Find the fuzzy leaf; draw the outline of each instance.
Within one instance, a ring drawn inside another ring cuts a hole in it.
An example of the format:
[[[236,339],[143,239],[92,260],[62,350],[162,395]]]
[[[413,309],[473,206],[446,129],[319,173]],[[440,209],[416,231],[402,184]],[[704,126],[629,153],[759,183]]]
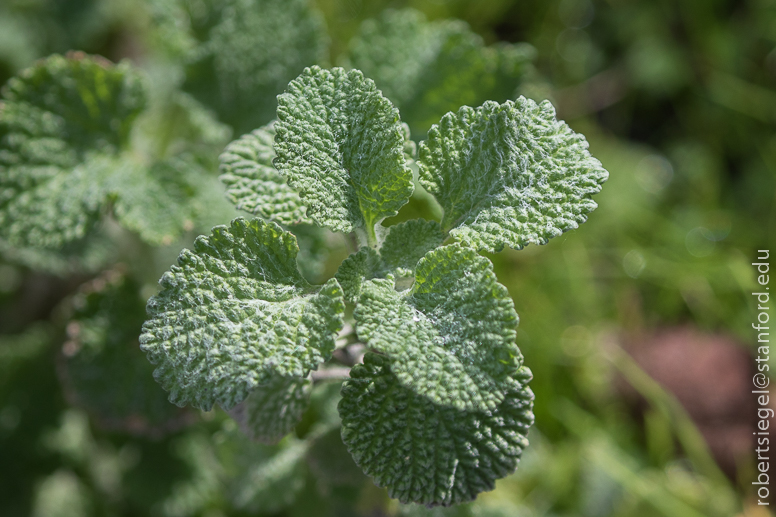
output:
[[[269,444],[276,443],[283,437],[292,431],[299,422],[308,405],[312,388],[312,382],[310,378],[292,377],[286,377],[275,375],[266,383],[258,387],[242,402],[233,408],[230,413],[239,423],[244,432],[254,440]]]
[[[412,272],[421,258],[428,252],[441,245],[444,239],[444,235],[438,222],[416,219],[397,224],[388,228],[389,232],[385,238],[380,249],[380,253],[387,268],[394,271],[402,270]]]
[[[463,105],[479,105],[486,100],[504,101],[516,96],[515,92],[529,68],[535,50],[527,44],[517,45],[506,44],[489,47],[463,22],[455,20],[427,21],[422,13],[411,9],[388,10],[376,19],[365,21],[350,45],[349,64],[374,80],[378,87],[401,111],[416,137],[422,137],[442,115]]]
[[[418,263],[412,288],[404,293],[397,292],[391,280],[372,280],[364,283],[355,313],[358,336],[372,349],[387,355],[393,359],[393,371],[402,385],[427,398],[437,405],[469,410],[492,410],[502,401],[507,391],[513,387],[511,376],[520,365],[522,357],[515,343],[515,327],[518,321],[512,301],[505,287],[497,282],[490,262],[471,249],[456,244],[431,251]]]
[[[273,146],[275,134],[274,122],[245,135],[228,145],[220,158],[221,181],[227,186],[227,196],[239,209],[285,225],[313,222],[306,217],[306,207],[301,201],[297,192],[288,185],[285,178],[274,168],[272,161],[275,156]]]
[[[342,324],[344,305],[341,288],[334,279],[319,287],[312,286],[301,276],[296,263],[298,249],[295,237],[275,224],[256,219],[249,222],[239,217],[228,226],[216,226],[210,237],[201,236],[195,242],[194,251],[183,250],[176,265],[159,280],[163,291],[150,299],[147,309],[151,318],[143,326],[141,345],[157,368],[155,377],[170,394],[170,400],[179,405],[190,404],[208,411],[216,401],[226,410],[245,399],[250,392],[276,375],[304,377],[322,361],[328,359],[334,347],[334,339]]]
[[[373,248],[367,247],[361,247],[359,251],[352,254],[344,260],[336,272],[335,277],[342,287],[346,300],[351,303],[355,303],[358,299],[362,291],[362,287],[366,281],[375,278],[384,278],[386,271],[380,255]]]
[[[360,228],[372,233],[375,224],[396,213],[408,201],[413,189],[411,169],[407,166],[404,154],[404,131],[396,109],[376,88],[373,82],[355,70],[349,71],[339,68],[328,70],[312,66],[289,84],[286,92],[278,97],[278,121],[276,125],[274,164],[307,206],[307,215],[321,225],[336,231],[351,232]]]
[[[335,276],[344,290],[346,300],[354,304],[358,299],[365,281],[377,278],[385,278],[389,275],[396,277],[412,277],[418,261],[429,251],[439,246],[444,239],[439,223],[417,219],[390,226],[379,252],[369,247],[363,247],[357,252],[350,255],[340,266]],[[397,284],[397,289],[405,286]]]
[[[578,227],[597,206],[591,196],[599,191],[609,175],[598,160],[590,155],[585,138],[571,130],[564,122],[556,120],[554,109],[548,101],[538,104],[521,96],[516,102],[508,101],[501,105],[489,101],[475,109],[464,105],[457,113],[449,113],[430,130],[428,141],[421,143],[419,154],[420,183],[439,200],[444,210],[443,228],[456,238],[481,250],[500,251],[505,246],[519,250],[529,243],[544,244],[551,238]]]
[[[342,438],[357,463],[379,486],[387,487],[389,495],[405,503],[412,502],[431,506],[455,504],[472,500],[481,492],[494,489],[495,480],[512,473],[528,443],[526,437],[528,429],[533,423],[533,393],[526,385],[531,375],[527,368],[521,368],[515,375],[514,382],[501,403],[489,410],[467,410],[440,406],[402,385],[393,371],[398,362],[370,353],[365,356],[364,364],[353,366],[350,379],[344,382],[339,410],[342,418]]]

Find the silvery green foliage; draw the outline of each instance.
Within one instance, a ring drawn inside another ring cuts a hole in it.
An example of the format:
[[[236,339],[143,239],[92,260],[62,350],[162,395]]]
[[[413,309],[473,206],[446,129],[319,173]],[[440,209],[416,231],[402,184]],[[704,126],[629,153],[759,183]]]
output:
[[[157,159],[132,149],[130,135],[138,116],[146,105],[146,92],[139,73],[126,63],[114,65],[101,58],[75,53],[66,56],[53,55],[11,79],[4,89],[0,121],[0,239],[12,248],[45,250],[67,256],[76,249],[89,250],[85,242],[105,212],[111,211],[119,223],[151,244],[169,244],[198,220],[198,204],[193,201],[199,192],[198,184],[205,173],[192,161],[180,157]]]
[[[355,314],[358,335],[371,349],[396,359],[392,370],[400,383],[439,405],[469,410],[492,410],[501,402],[513,383],[511,377],[522,361],[515,339],[515,328],[518,320],[513,303],[505,287],[497,283],[490,262],[472,249],[451,245],[432,250],[418,263],[413,287],[405,293],[398,293],[389,279],[368,281],[362,288]]]
[[[481,492],[492,490],[496,480],[513,472],[527,443],[526,435],[533,422],[533,393],[525,385],[532,374],[524,367],[517,371],[511,389],[505,391],[503,401],[492,409],[469,410],[436,404],[400,382],[392,370],[398,362],[370,353],[365,358],[364,364],[355,366],[343,387],[343,397],[339,407],[343,421],[342,436],[357,464],[381,486],[387,487],[390,495],[404,503],[413,502],[433,506],[455,504],[472,500]]]
[[[307,0],[151,0],[153,12],[167,47],[186,62],[184,88],[204,104],[215,110],[221,120],[231,125],[239,132],[249,131],[274,119],[276,105],[275,96],[307,66],[323,62],[326,54],[328,42],[322,15],[312,8]]]
[[[256,219],[250,222],[238,217],[229,227],[216,226],[210,237],[201,236],[195,241],[194,251],[184,250],[173,268],[161,278],[162,291],[150,300],[147,307],[150,317],[143,327],[140,342],[152,363],[158,365],[154,376],[170,394],[170,401],[180,405],[190,404],[208,411],[216,401],[226,410],[245,399],[251,391],[275,376],[304,377],[330,356],[334,346],[334,337],[341,327],[344,308],[342,291],[335,279],[321,286],[312,286],[302,276],[297,267],[296,259],[298,248],[295,237],[275,224]]]
[[[420,144],[419,154],[420,182],[438,200],[445,212],[441,227],[454,237],[480,250],[499,251],[505,246],[520,249],[529,243],[544,244],[551,238],[578,227],[597,206],[590,196],[599,192],[608,175],[598,160],[590,155],[587,143],[583,136],[573,132],[564,122],[555,120],[555,110],[548,100],[538,104],[521,96],[516,102],[508,101],[503,104],[488,101],[478,108],[464,106],[456,113],[448,113],[430,130],[428,140]]]
[[[369,247],[364,247],[344,260],[334,277],[340,282],[348,302],[355,303],[358,299],[365,281],[377,278],[385,278],[390,275],[397,280],[396,289],[408,286],[405,279],[413,276],[416,264],[429,251],[441,245],[444,237],[438,222],[418,219],[397,224],[388,228],[379,252]]]
[[[421,137],[445,113],[456,109],[462,104],[476,106],[487,100],[505,101],[516,96],[517,89],[531,69],[531,61],[535,52],[528,44],[505,44],[489,46],[462,21],[454,20],[427,21],[422,13],[412,9],[396,10],[387,10],[376,19],[368,20],[363,23],[358,34],[351,42],[347,61],[349,65],[364,72],[401,111],[416,137]]]
[[[586,141],[555,120],[550,105],[523,100],[492,103],[447,114],[420,145],[420,180],[444,208],[443,222],[415,220],[383,228],[381,220],[396,213],[412,193],[406,130],[392,104],[357,70],[306,68],[279,98],[278,121],[236,140],[221,157],[223,178],[232,201],[264,218],[248,222],[237,218],[230,228],[216,226],[211,237],[200,239],[161,280],[162,292],[150,301],[141,343],[158,368],[156,374],[175,402],[208,409],[215,401],[227,408],[244,399],[243,420],[250,406],[260,440],[290,430],[306,402],[307,375],[332,354],[335,334],[343,324],[345,302],[354,305],[355,336],[342,336],[345,348],[353,338],[368,349],[363,363],[352,368],[339,404],[343,441],[361,469],[400,501],[445,506],[471,500],[514,470],[527,443],[526,434],[533,421],[530,376],[516,342],[517,313],[505,287],[497,282],[491,262],[477,253],[541,242],[584,221],[607,174],[588,153]],[[309,285],[298,272],[295,237],[270,220],[288,224],[304,218],[333,230],[354,233],[361,246],[342,262],[334,277],[319,288]],[[325,420],[335,426],[337,418],[328,412]]]
[[[278,121],[276,125],[274,165],[296,191],[307,206],[307,215],[320,225],[342,232],[365,231],[374,241],[374,226],[385,218],[394,215],[408,201],[413,189],[411,169],[407,166],[404,153],[405,134],[396,109],[360,71],[337,68],[329,70],[311,66],[289,84],[286,92],[278,96]]]
[[[272,162],[275,156],[274,145],[275,130],[273,122],[245,135],[228,145],[220,157],[221,180],[227,187],[227,197],[239,209],[285,225],[313,222],[306,217],[306,207],[302,202],[297,192],[287,184],[286,178],[275,169]]]

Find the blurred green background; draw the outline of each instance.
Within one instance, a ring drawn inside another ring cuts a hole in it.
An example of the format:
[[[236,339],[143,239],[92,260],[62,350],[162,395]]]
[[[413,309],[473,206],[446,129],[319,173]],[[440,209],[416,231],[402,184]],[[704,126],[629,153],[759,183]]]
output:
[[[448,515],[503,516],[768,516],[753,490],[755,402],[749,388],[754,371],[755,261],[757,250],[776,248],[776,0],[602,0],[376,1],[354,0],[209,2],[201,0],[3,0],[0,5],[0,84],[48,54],[80,50],[117,61],[126,58],[145,70],[158,106],[153,145],[167,134],[192,139],[172,107],[198,103],[207,111],[209,166],[217,175],[216,157],[225,143],[272,118],[275,94],[307,64],[368,66],[370,47],[362,40],[387,9],[415,8],[430,21],[457,19],[469,24],[456,49],[498,49],[509,71],[484,75],[467,54],[435,70],[449,95],[426,112],[412,107],[422,95],[397,101],[417,139],[448,109],[497,96],[551,99],[560,117],[589,140],[591,151],[611,173],[588,223],[546,244],[491,256],[500,281],[508,287],[519,315],[518,343],[534,376],[536,424],[519,470],[467,506],[432,510],[393,502],[353,465],[336,434],[336,382],[317,386],[312,407],[295,434],[274,447],[251,443],[220,409],[206,414],[177,409],[163,400],[136,345],[145,302],[160,275],[204,227],[169,245],[151,250],[129,235],[111,233],[109,257],[72,266],[0,247],[0,516]],[[331,276],[346,252],[342,241],[327,235],[332,252],[310,276]],[[401,98],[402,76],[371,61],[377,85]],[[392,48],[379,60],[408,59],[424,52],[418,30],[412,30],[406,48]],[[433,213],[428,201],[418,194],[397,220]],[[212,216],[212,224],[225,224],[234,213],[227,207]],[[181,90],[187,101],[170,102]]]

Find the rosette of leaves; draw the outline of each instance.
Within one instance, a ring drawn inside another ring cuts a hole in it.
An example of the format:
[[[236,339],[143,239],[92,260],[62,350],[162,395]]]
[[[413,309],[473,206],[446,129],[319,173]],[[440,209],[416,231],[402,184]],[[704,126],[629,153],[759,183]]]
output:
[[[169,403],[166,394],[152,378],[153,368],[144,357],[138,342],[139,331],[145,318],[145,299],[140,296],[140,285],[120,271],[112,270],[87,283],[70,302],[70,315],[67,327],[67,337],[58,361],[58,372],[69,402],[88,411],[98,424],[105,428],[149,436],[158,436],[177,429],[191,421],[192,414]]]
[[[477,106],[488,100],[502,102],[516,97],[518,88],[531,73],[535,50],[528,44],[500,44],[486,47],[481,37],[473,32],[465,22],[458,20],[427,21],[423,14],[413,9],[385,10],[378,18],[364,21],[356,37],[350,42],[347,65],[363,71],[402,112],[414,135],[422,138],[433,124],[446,112],[458,109],[462,104]]]
[[[555,119],[553,106],[521,98],[500,104],[492,101],[446,114],[419,146],[420,181],[445,210],[441,221],[412,220],[385,228],[381,221],[396,214],[414,191],[405,151],[407,135],[397,110],[359,70],[308,68],[278,98],[277,122],[238,139],[221,158],[230,200],[260,216],[252,221],[238,219],[198,241],[161,280],[162,291],[150,300],[141,343],[173,402],[209,409],[215,402],[227,409],[241,402],[240,419],[254,437],[267,440],[292,429],[307,402],[309,376],[323,378],[318,366],[333,357],[336,334],[343,325],[346,304],[352,304],[356,336],[340,341],[367,347],[364,363],[351,368],[339,405],[343,441],[358,466],[400,501],[445,506],[470,500],[516,468],[533,418],[529,371],[516,344],[517,313],[505,287],[498,283],[491,262],[477,253],[537,244],[578,226],[596,206],[591,199],[608,175],[588,152],[586,140]],[[361,246],[342,263],[334,278],[317,287],[308,284],[298,271],[296,238],[280,226],[301,221],[349,234]]]
[[[54,55],[23,71],[5,86],[0,107],[0,238],[4,248],[37,250],[41,253],[61,253],[65,258],[79,254],[89,255],[95,228],[106,213],[111,213],[118,223],[151,245],[168,244],[195,226],[203,206],[195,200],[202,192],[213,188],[206,182],[207,174],[194,160],[183,157],[158,158],[135,146],[133,135],[138,118],[145,113],[147,93],[141,74],[127,62],[115,65],[100,57],[72,53],[65,56]]]
[[[182,86],[202,103],[215,111],[221,120],[233,126],[240,133],[248,131],[268,122],[274,117],[276,106],[276,95],[282,92],[288,82],[295,77],[307,66],[320,63],[325,59],[328,42],[322,15],[312,8],[307,0],[207,0],[203,1],[175,0],[154,0],[151,4],[165,44],[174,56],[184,61],[185,78]]]

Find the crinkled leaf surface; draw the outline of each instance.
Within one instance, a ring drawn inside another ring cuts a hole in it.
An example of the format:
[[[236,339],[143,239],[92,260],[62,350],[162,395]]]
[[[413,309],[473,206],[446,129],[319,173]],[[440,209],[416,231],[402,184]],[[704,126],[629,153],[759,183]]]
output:
[[[183,250],[176,265],[160,279],[161,292],[150,300],[147,307],[150,317],[143,327],[141,343],[151,362],[158,366],[154,376],[170,394],[170,400],[180,405],[190,404],[208,411],[216,401],[227,410],[245,399],[250,392],[276,375],[304,377],[321,362],[329,357],[334,347],[334,339],[342,324],[344,305],[342,291],[334,278],[321,287],[312,286],[301,276],[296,263],[298,249],[295,237],[273,223],[237,218],[229,226],[215,226],[210,237],[199,236],[192,251]]]
[[[270,444],[275,443],[292,431],[299,422],[308,405],[312,388],[312,382],[311,378],[291,377],[285,377],[278,375],[274,375],[265,383],[258,387],[242,402],[233,408],[230,413],[239,423],[244,432],[250,437],[257,441]]]
[[[389,227],[379,252],[369,247],[363,247],[357,252],[350,255],[340,266],[335,276],[342,287],[346,298],[350,303],[355,303],[360,295],[363,283],[374,278],[386,278],[389,274],[398,277],[412,277],[418,261],[429,251],[439,246],[445,238],[438,222],[419,219],[403,222]]]
[[[239,209],[285,225],[313,222],[306,217],[306,207],[302,202],[298,193],[287,184],[286,179],[275,168],[272,163],[275,154],[273,146],[275,133],[274,122],[245,135],[228,145],[220,157],[221,180],[227,187],[227,197]]]
[[[474,499],[480,492],[492,490],[496,480],[513,472],[527,443],[526,434],[533,421],[532,407],[533,394],[526,384],[530,378],[530,371],[524,367],[515,373],[514,382],[499,404],[488,410],[466,410],[438,405],[403,385],[393,371],[399,361],[368,353],[362,365],[353,366],[350,379],[344,382],[339,410],[342,417],[342,438],[358,464],[380,486],[388,488],[389,495],[405,503],[414,502],[431,506],[456,504]]]
[[[438,222],[421,219],[414,219],[391,226],[380,248],[380,253],[387,268],[393,270],[414,271],[419,260],[428,252],[441,245],[444,239],[444,235]]]
[[[373,280],[363,283],[355,312],[358,336],[372,349],[392,357],[394,373],[401,384],[438,405],[470,410],[491,410],[499,404],[513,384],[512,376],[520,364],[522,357],[515,341],[518,318],[506,288],[497,282],[490,261],[476,254],[475,250],[455,244],[431,251],[418,263],[412,288],[404,293],[397,292],[391,280]]]
[[[439,200],[444,210],[443,228],[462,241],[481,250],[500,251],[504,246],[519,249],[530,243],[544,244],[551,238],[578,227],[597,206],[591,196],[599,191],[608,174],[599,161],[591,156],[584,136],[573,132],[564,122],[556,120],[554,109],[548,101],[538,104],[521,96],[516,102],[508,101],[503,104],[487,101],[480,108],[463,107],[455,113],[449,113],[430,130],[428,140],[420,144],[419,157],[420,183]]]
[[[169,47],[186,61],[184,89],[217,112],[220,119],[234,127],[238,134],[246,133],[270,121],[274,116],[276,105],[276,95],[282,92],[287,84],[307,66],[320,63],[325,59],[328,43],[323,17],[305,0],[206,0],[194,2],[183,0],[152,0],[156,20]]]
[[[335,277],[341,285],[347,301],[354,304],[358,299],[361,293],[363,285],[369,280],[376,278],[383,278],[387,272],[380,256],[377,251],[370,247],[361,247],[359,251],[352,254],[344,260],[336,272]]]
[[[65,393],[70,403],[85,409],[104,427],[133,433],[155,436],[174,430],[190,420],[187,413],[168,402],[166,393],[153,379],[153,368],[139,348],[138,337],[145,315],[145,301],[139,294],[140,285],[114,270],[86,284],[72,301],[73,311],[67,328],[68,339],[63,346],[58,371],[65,388]]]
[[[360,227],[372,233],[375,224],[397,212],[408,200],[413,191],[412,173],[405,160],[404,151],[405,134],[396,109],[360,71],[337,68],[329,70],[311,66],[289,84],[286,92],[278,97],[278,121],[276,125],[274,164],[298,193],[308,208],[307,215],[321,225],[336,231],[350,232]]]
[[[108,206],[112,206],[118,221],[152,244],[169,243],[193,222],[194,212],[187,202],[195,193],[188,181],[190,175],[202,173],[177,158],[147,166],[126,150],[129,133],[135,118],[145,104],[145,94],[138,75],[128,64],[113,65],[103,59],[72,53],[66,57],[55,55],[40,62],[10,81],[4,92],[4,99],[0,113],[0,236],[14,246],[58,249],[85,236]]]
[[[349,65],[363,71],[401,111],[403,119],[408,122],[415,137],[422,137],[442,115],[463,105],[479,105],[486,100],[504,101],[515,97],[517,88],[530,68],[534,50],[528,44],[516,45],[506,44],[489,47],[465,23],[455,20],[427,21],[422,13],[411,9],[387,10],[378,19],[364,21],[358,35],[350,43]]]

